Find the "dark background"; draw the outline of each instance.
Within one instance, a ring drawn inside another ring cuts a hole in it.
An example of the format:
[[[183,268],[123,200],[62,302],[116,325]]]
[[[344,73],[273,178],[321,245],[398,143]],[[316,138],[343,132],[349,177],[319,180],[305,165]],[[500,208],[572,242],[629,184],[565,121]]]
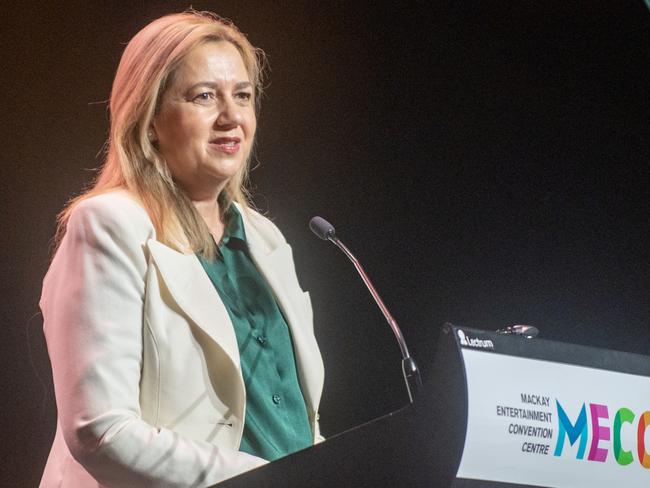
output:
[[[647,354],[650,350],[649,171],[649,108],[650,14],[643,0],[440,2],[407,2],[381,7],[369,2],[193,2],[195,9],[210,9],[232,19],[269,57],[271,71],[258,130],[258,168],[252,173],[256,204],[274,219],[292,244],[302,286],[313,294],[316,330],[326,365],[326,383],[321,408],[322,430],[330,436],[399,407],[405,400],[399,365],[400,356],[391,332],[347,261],[332,245],[316,239],[306,227],[311,216],[320,215],[334,223],[340,236],[359,257],[397,319],[425,377],[430,374],[431,354],[443,321],[489,329],[516,323],[536,324],[544,338]],[[2,233],[2,338],[0,344],[2,380],[1,486],[36,486],[53,437],[56,415],[47,356],[42,337],[38,300],[58,210],[91,180],[109,127],[105,101],[124,45],[144,25],[158,16],[187,8],[188,3],[136,1],[17,5],[2,14]]]

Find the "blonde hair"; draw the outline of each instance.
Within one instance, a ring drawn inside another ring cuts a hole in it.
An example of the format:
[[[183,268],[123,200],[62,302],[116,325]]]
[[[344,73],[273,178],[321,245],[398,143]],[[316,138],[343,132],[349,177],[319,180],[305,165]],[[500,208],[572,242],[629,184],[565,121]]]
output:
[[[205,222],[184,192],[174,181],[164,159],[148,137],[148,131],[166,88],[170,85],[176,70],[190,51],[195,47],[208,41],[228,41],[239,50],[253,87],[255,106],[259,111],[264,63],[264,53],[253,46],[233,23],[210,12],[189,11],[168,15],[153,21],[137,33],[126,46],[115,76],[109,105],[111,122],[106,158],[92,187],[69,202],[59,215],[55,246],[59,244],[65,233],[68,220],[76,205],[84,199],[119,188],[124,188],[137,197],[148,213],[156,230],[158,240],[179,250],[190,249],[207,257],[215,256],[216,247]],[[219,197],[222,212],[226,211],[232,202],[239,202],[245,209],[249,207],[247,186],[250,156],[237,175],[231,178]]]

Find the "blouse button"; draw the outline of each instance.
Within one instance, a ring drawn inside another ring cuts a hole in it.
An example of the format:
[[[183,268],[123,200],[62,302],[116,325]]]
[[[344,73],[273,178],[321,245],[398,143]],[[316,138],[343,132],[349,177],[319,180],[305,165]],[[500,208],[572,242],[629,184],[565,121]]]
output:
[[[272,399],[275,404],[279,404],[281,400],[281,399],[280,395],[276,394],[275,393],[272,397]]]

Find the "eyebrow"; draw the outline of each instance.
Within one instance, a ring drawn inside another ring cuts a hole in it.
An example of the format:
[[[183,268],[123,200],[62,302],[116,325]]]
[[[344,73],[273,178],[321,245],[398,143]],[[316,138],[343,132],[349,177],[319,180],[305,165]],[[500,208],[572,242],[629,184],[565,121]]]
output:
[[[197,87],[204,86],[211,88],[217,88],[219,84],[215,82],[209,81],[203,81],[194,84],[187,89],[188,92],[190,92],[197,88]],[[245,89],[248,88],[252,88],[252,83],[248,81],[237,82],[234,86],[235,90]]]

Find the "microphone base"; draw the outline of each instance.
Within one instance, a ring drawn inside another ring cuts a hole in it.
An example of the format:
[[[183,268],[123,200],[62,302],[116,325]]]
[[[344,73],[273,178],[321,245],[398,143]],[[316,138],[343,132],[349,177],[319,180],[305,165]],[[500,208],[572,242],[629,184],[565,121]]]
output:
[[[415,361],[412,357],[408,356],[402,359],[402,370],[409,397],[410,403],[413,403],[414,399],[420,394],[422,387],[422,383],[420,373]]]

